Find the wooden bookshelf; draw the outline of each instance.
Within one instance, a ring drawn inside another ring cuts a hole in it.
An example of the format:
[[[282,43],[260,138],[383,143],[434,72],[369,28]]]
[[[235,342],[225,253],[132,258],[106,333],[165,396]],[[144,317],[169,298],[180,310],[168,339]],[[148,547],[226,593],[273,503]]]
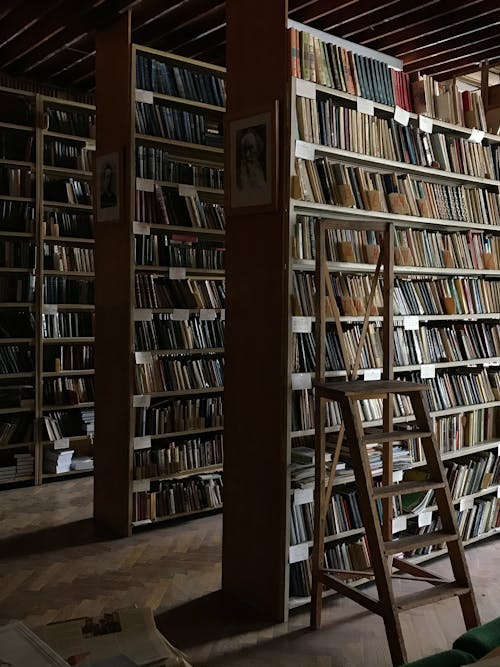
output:
[[[298,253],[297,218],[304,217],[322,218],[350,222],[367,231],[373,221],[391,220],[397,230],[442,235],[446,242],[460,243],[469,235],[499,237],[499,215],[487,215],[474,208],[474,217],[462,218],[463,210],[457,202],[446,216],[443,208],[431,215],[368,209],[357,204],[324,203],[313,195],[305,198],[295,160],[324,160],[340,167],[336,174],[350,174],[348,168],[394,175],[407,184],[422,183],[425,192],[460,193],[462,185],[469,188],[470,202],[498,202],[500,179],[498,172],[485,179],[471,162],[466,173],[383,157],[304,140],[297,117],[297,100],[302,97],[301,108],[315,108],[317,100],[348,110],[354,125],[358,108],[369,108],[353,94],[291,76],[288,25],[397,68],[402,66],[394,59],[293,23],[287,24],[286,3],[255,3],[247,11],[235,0],[227,3],[228,29],[228,128],[232,121],[264,110],[277,98],[280,110],[278,129],[278,192],[276,209],[269,212],[230,209],[231,192],[226,191],[227,207],[228,300],[226,358],[225,487],[223,565],[223,586],[225,593],[259,609],[263,614],[284,620],[291,609],[310,602],[309,595],[298,596],[291,591],[290,571],[309,557],[310,541],[292,545],[290,519],[296,492],[302,503],[312,502],[312,487],[294,490],[291,484],[291,453],[294,446],[306,444],[315,431],[301,416],[313,407],[309,396],[313,368],[304,364],[307,355],[297,356],[296,341],[315,328],[314,308],[302,308],[304,299],[293,293],[300,273],[303,293],[307,295],[307,276],[314,270],[314,257]],[[498,415],[500,395],[495,393],[442,403],[437,401],[430,414],[443,432],[442,457],[447,465],[498,454]],[[405,313],[395,309],[394,326],[404,334],[412,316],[420,334],[424,325],[439,337],[439,329],[474,325],[470,335],[496,327],[498,303],[479,299],[476,307],[470,303],[455,310],[426,305],[417,313],[413,306]],[[475,268],[464,255],[456,266],[428,263],[395,264],[396,282],[428,280],[441,285],[454,280],[475,290],[497,290],[500,264],[497,255],[491,268]],[[418,363],[392,364],[397,377],[419,377],[428,363],[438,377],[464,376],[472,389],[478,381],[474,374],[485,369],[495,376],[500,353],[497,344],[485,354],[481,349],[459,356],[437,357]],[[360,281],[374,272],[375,264],[332,257],[328,266],[332,280],[345,280],[348,292],[338,299],[357,295],[350,276]],[[461,146],[460,141],[474,140],[476,133],[470,128],[432,118],[432,128],[475,156],[481,154],[482,147]],[[498,481],[456,499],[457,511],[478,511],[477,502],[497,503]],[[328,534],[326,547],[359,540],[362,528]],[[390,126],[396,107],[376,101],[372,104],[373,115]],[[467,544],[486,538],[496,531],[464,526]],[[461,421],[461,448],[452,448],[445,428]],[[486,132],[479,142],[495,160],[499,138]],[[342,312],[341,323],[347,330],[361,323],[364,313]],[[353,476],[339,474],[333,490],[353,489]],[[419,114],[408,113],[408,133],[418,133]],[[251,66],[244,57],[256,42],[261,46]],[[394,417],[395,424],[411,424],[413,417],[403,412]],[[231,133],[226,134],[226,168],[230,171],[231,139]],[[365,426],[381,425],[382,413],[365,419]],[[373,327],[382,323],[382,312],[374,313],[368,320]],[[346,373],[335,366],[326,375],[339,378]],[[265,27],[258,25],[259,6],[267,18]],[[326,433],[338,432],[334,415]],[[404,466],[422,468],[419,458]],[[258,474],[248,463],[249,458],[258,462]],[[410,514],[404,521],[410,525],[419,518]],[[312,179],[316,162],[305,170]],[[250,235],[265,242],[253,242],[248,253]],[[246,287],[246,276],[252,274],[251,290]],[[365,360],[361,372],[372,370]],[[418,457],[418,449],[411,449],[412,456]]]
[[[220,507],[223,426],[210,422],[221,415],[223,385],[224,269],[218,249],[224,245],[225,230],[216,226],[224,204],[222,184],[223,154],[221,134],[224,108],[217,96],[223,94],[224,69],[131,44],[127,17],[122,22],[98,35],[97,78],[97,102],[105,111],[98,125],[98,156],[120,150],[124,176],[120,193],[120,221],[97,222],[96,365],[97,461],[95,477],[95,516],[105,529],[119,535],[129,535],[133,528],[200,514]],[[206,424],[184,422],[180,415],[203,415],[206,408]],[[125,113],[118,126],[111,111],[119,100]],[[114,59],[121,53],[119,75],[109,64],[110,48]],[[115,333],[117,324],[124,335],[117,345]],[[111,476],[117,483],[110,495],[109,482]],[[115,315],[113,325],[106,318],[111,309]],[[181,500],[180,488],[185,488],[185,501]],[[113,266],[107,259],[113,254]]]

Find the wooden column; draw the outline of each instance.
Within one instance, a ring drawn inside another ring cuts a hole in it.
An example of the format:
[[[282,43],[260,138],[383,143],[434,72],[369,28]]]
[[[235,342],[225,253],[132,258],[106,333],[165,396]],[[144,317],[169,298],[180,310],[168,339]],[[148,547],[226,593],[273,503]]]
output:
[[[271,110],[276,99],[279,104],[278,145],[279,175],[277,207],[272,211],[241,214],[230,210],[230,133],[225,131],[227,248],[226,273],[227,286],[226,329],[223,585],[224,593],[256,608],[263,614],[281,620],[285,615],[288,583],[285,576],[288,542],[287,507],[287,442],[289,390],[287,378],[289,323],[288,283],[289,225],[288,221],[290,116],[289,103],[289,63],[287,27],[287,0],[256,0],[250,3],[228,0],[226,4],[227,34],[227,129],[232,119]]]
[[[111,25],[97,32],[96,51],[97,158],[113,153],[118,154],[120,162],[120,177],[117,186],[119,205],[119,219],[100,222],[95,215],[96,333],[95,355],[96,391],[94,510],[96,523],[108,533],[120,536],[129,535],[131,522],[131,495],[130,491],[131,469],[132,407],[131,399],[132,375],[132,312],[134,301],[132,258],[131,185],[133,176],[132,145],[131,46],[130,13],[127,13]]]

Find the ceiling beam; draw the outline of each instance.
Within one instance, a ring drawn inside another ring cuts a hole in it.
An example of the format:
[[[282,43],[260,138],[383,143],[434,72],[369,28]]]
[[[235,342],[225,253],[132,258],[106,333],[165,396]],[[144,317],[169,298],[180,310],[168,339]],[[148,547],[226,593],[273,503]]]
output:
[[[1,48],[5,48],[8,44],[13,42],[18,43],[18,38],[39,21],[49,12],[54,8],[62,4],[63,0],[48,0],[41,5],[39,3],[33,2],[29,3],[25,3],[26,6],[16,8],[9,12],[0,25],[0,40]]]
[[[310,23],[332,12],[332,4],[331,0],[314,0],[311,2],[297,2],[295,8],[289,8],[289,17],[294,20],[305,24]],[[358,4],[359,0],[342,0],[335,5],[335,11],[341,12],[347,10],[354,11],[354,7]]]
[[[500,59],[500,45],[497,40],[495,44],[488,48],[478,50],[471,53],[466,56],[459,56],[449,59],[444,63],[440,63],[426,67],[423,73],[434,76],[438,75],[442,78],[450,78],[458,75],[454,72],[466,70],[471,71],[479,69],[481,61],[486,60],[494,61]]]
[[[445,80],[454,77],[465,77],[466,75],[476,71],[480,68],[478,64],[474,65],[468,65],[461,69],[460,68],[452,71],[452,73],[448,72],[441,74],[434,74],[433,77],[437,80]],[[500,57],[495,59],[494,64],[500,64]],[[481,82],[477,82],[478,87]]]

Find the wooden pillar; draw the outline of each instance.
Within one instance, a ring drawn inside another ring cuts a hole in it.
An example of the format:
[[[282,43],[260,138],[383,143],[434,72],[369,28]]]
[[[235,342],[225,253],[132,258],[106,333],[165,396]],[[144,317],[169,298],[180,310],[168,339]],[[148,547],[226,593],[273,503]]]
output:
[[[103,156],[117,156],[119,165],[119,176],[116,183],[119,213],[108,220],[99,220],[98,201],[98,187],[94,188],[94,200],[96,297],[95,349],[96,389],[94,512],[97,525],[109,534],[124,536],[130,533],[131,517],[131,495],[130,491],[131,469],[132,407],[131,402],[132,370],[131,357],[133,347],[131,310],[134,304],[134,294],[132,262],[131,185],[133,174],[132,144],[131,45],[130,13],[126,13],[110,26],[98,31],[96,39],[96,76],[97,142],[95,187],[98,185],[100,163]]]
[[[223,580],[223,592],[256,608],[265,615],[281,620],[286,615],[287,583],[285,574],[288,543],[287,507],[287,442],[289,390],[287,379],[289,322],[288,282],[289,226],[288,216],[289,180],[283,176],[289,173],[290,116],[289,103],[289,61],[287,27],[287,0],[257,0],[247,3],[236,0],[226,0],[227,33],[228,95],[225,147],[226,218],[227,222],[226,263],[227,296],[226,309],[226,330]],[[273,211],[231,210],[231,120],[273,110],[276,100],[279,108],[277,201]]]

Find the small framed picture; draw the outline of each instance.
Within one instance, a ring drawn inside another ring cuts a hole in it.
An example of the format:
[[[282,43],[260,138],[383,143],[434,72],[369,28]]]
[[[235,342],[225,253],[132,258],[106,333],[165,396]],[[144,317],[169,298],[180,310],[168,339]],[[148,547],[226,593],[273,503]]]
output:
[[[271,109],[249,116],[228,121],[230,144],[230,209],[252,212],[270,210],[275,209],[277,204],[277,188],[278,176],[277,153],[277,131],[278,104],[276,100]]]
[[[98,156],[96,160],[96,192],[97,214],[97,222],[112,221],[118,220],[120,216],[119,188],[120,182],[120,175],[119,152]]]

